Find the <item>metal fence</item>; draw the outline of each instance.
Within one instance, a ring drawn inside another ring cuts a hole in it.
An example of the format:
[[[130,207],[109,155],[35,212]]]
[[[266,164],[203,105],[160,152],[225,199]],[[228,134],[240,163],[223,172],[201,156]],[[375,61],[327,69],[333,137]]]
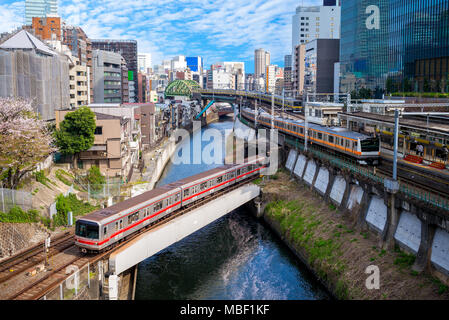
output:
[[[67,274],[73,273],[55,288],[42,297],[40,300],[100,300],[102,295],[101,289],[102,277],[100,264],[96,263],[89,263],[80,269],[75,266],[69,266],[66,270]]]
[[[348,170],[355,174],[359,174],[375,182],[382,184],[384,183],[384,178],[376,175],[369,169],[358,165],[355,160],[352,162],[345,158],[342,158],[325,152],[314,146],[309,146],[308,150],[316,156],[321,159],[327,160],[333,165],[340,168]],[[404,194],[410,197],[427,203],[446,210],[449,210],[449,199],[440,196],[418,188],[406,183],[400,181],[400,191]],[[304,152],[304,144],[290,138],[286,137],[286,142],[291,145]]]
[[[108,178],[105,184],[92,184],[86,181],[85,177],[81,176],[77,176],[75,179],[77,185],[81,187],[84,191],[88,193],[88,200],[93,199],[107,199],[111,197],[117,197],[121,195],[122,187],[123,183],[121,178]]]
[[[32,201],[33,197],[32,197],[31,193],[23,191],[8,189],[4,188],[0,188],[0,210],[3,212],[9,212],[10,209],[16,206],[21,207],[25,211],[32,209]]]

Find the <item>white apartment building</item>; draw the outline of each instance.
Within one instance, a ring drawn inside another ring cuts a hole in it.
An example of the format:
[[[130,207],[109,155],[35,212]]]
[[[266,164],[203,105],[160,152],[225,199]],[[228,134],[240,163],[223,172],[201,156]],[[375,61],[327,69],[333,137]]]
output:
[[[187,64],[185,56],[176,56],[171,60],[170,69],[175,72],[178,71],[185,71],[187,68]]]
[[[337,5],[309,6],[298,6],[296,9],[296,13],[292,19],[292,56],[295,57],[295,49],[298,45],[307,43],[316,39],[340,39],[341,6],[339,5],[337,0]],[[295,69],[295,64],[293,64],[293,69]]]
[[[219,62],[211,66],[211,70],[208,70],[207,75],[207,87],[210,89],[220,89],[245,90],[245,67],[243,62]]]
[[[138,56],[138,67],[139,71],[145,74],[149,74],[149,69],[153,68],[152,67],[152,55],[149,53],[139,53]]]

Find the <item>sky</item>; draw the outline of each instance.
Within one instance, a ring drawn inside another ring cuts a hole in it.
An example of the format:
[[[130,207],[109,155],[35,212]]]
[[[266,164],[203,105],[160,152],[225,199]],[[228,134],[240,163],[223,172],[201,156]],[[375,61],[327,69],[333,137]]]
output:
[[[81,26],[91,39],[137,39],[139,53],[151,53],[154,65],[178,55],[193,56],[203,56],[206,68],[219,61],[245,61],[246,73],[254,72],[254,49],[261,48],[270,51],[272,63],[283,67],[284,55],[291,54],[292,18],[298,5],[318,5],[323,3],[319,0],[221,0],[217,1],[203,0],[80,0],[59,0],[59,15],[69,24]],[[23,25],[25,12],[25,1],[7,0],[0,0],[0,33],[10,31]]]

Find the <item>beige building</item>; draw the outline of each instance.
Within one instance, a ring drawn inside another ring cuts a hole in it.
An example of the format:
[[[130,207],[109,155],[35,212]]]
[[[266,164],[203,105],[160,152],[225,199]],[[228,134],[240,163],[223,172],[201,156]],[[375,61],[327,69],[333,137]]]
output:
[[[89,103],[90,82],[89,79],[89,69],[86,65],[81,65],[78,58],[73,56],[69,56],[69,63],[70,99],[70,104],[71,108],[79,107],[88,105]]]
[[[132,125],[131,120],[123,117],[108,115],[100,113],[95,113],[96,121],[96,125],[94,145],[87,151],[80,153],[78,163],[78,169],[87,170],[94,165],[99,167],[102,174],[109,177],[121,177],[125,182],[129,181],[132,174],[133,162],[132,164],[131,146],[132,142],[131,135]],[[56,124],[59,129],[59,123],[63,121],[66,114],[73,111],[69,110],[56,110]]]

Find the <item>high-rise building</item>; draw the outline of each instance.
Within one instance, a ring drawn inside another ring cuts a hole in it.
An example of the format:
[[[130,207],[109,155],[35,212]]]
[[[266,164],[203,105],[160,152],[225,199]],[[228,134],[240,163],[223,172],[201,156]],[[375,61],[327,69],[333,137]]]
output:
[[[295,47],[294,62],[294,70],[292,73],[293,88],[293,92],[294,96],[298,96],[302,94],[304,89],[305,64],[305,44],[300,44]]]
[[[122,103],[122,58],[120,54],[112,52],[99,50],[93,50],[93,63],[94,85],[94,103]]]
[[[136,40],[116,40],[107,39],[103,40],[92,40],[92,50],[100,50],[118,53],[124,58],[127,63],[127,66],[129,74],[128,81],[129,79],[129,98],[131,103],[135,103],[138,95],[138,88],[137,84],[138,76],[137,77],[138,69],[138,48]]]
[[[275,92],[277,80],[279,80],[284,78],[283,68],[281,68],[276,65],[270,65],[266,67],[265,77],[265,81],[266,85],[265,87],[267,93],[271,93]]]
[[[197,72],[202,73],[203,69],[203,61],[202,57],[198,56],[196,57],[186,57],[186,59],[187,67],[193,72]]]
[[[188,67],[192,73],[192,78],[193,80],[198,82],[201,88],[202,86],[203,88],[203,67],[204,69],[203,62],[203,58],[199,56],[195,57],[186,57],[187,68]]]
[[[292,55],[285,55],[284,60],[284,68],[292,67]]]
[[[145,74],[149,74],[149,70],[151,69],[152,65],[152,55],[149,53],[139,53],[138,56],[138,64],[139,72],[141,72]]]
[[[340,47],[340,39],[316,39],[305,44],[305,66],[304,87],[304,91],[310,93],[334,93],[334,72],[335,64],[339,61]]]
[[[32,18],[35,17],[46,18],[44,17],[57,16],[58,14],[58,0],[25,0],[25,25],[32,25]]]
[[[293,93],[293,86],[292,75],[293,77],[292,70],[292,65],[293,61],[292,59],[292,55],[286,55],[284,58],[284,78],[283,87],[285,91],[285,95],[290,97]]]
[[[362,88],[367,88],[375,91],[377,97],[381,97],[384,91],[390,92],[401,91],[449,91],[449,0],[436,0],[432,1],[422,0],[409,1],[401,0],[379,0],[375,1],[361,0],[345,0],[342,4],[342,15],[340,71],[340,92],[345,93]],[[367,12],[370,5],[372,10]]]
[[[340,39],[340,30],[341,10],[340,1],[328,1],[324,0],[323,6],[298,6],[296,9],[296,13],[292,19],[292,55],[295,56],[295,50],[296,46],[312,41],[315,39]],[[295,69],[294,64],[292,69]]]
[[[263,77],[265,75],[266,71],[266,67],[270,65],[270,54],[269,52],[264,50],[265,49],[256,49],[255,52],[255,70],[254,74],[255,78]]]
[[[93,89],[93,78],[92,55],[92,43],[85,33],[82,28],[76,26],[72,26],[63,24],[62,30],[63,36],[63,44],[67,45],[71,50],[73,55],[78,58],[79,62],[82,66],[87,66],[89,75],[90,86],[90,92],[89,103],[94,100]]]

